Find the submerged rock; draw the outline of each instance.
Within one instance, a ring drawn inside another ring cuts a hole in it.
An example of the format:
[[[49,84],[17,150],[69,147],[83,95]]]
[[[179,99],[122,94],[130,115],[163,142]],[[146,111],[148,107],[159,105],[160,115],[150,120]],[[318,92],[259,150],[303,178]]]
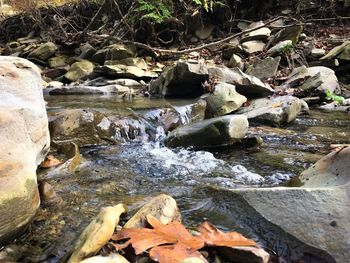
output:
[[[163,194],[153,198],[149,201],[130,219],[128,221],[123,227],[126,228],[138,228],[145,227],[145,220],[147,215],[151,215],[158,219],[160,223],[164,225],[168,224],[174,221],[181,221],[181,216],[180,211],[175,200],[170,196]]]
[[[20,232],[30,221],[35,214],[40,202],[37,184],[36,171],[37,167],[44,159],[49,149],[50,142],[45,104],[43,97],[41,85],[41,79],[39,69],[32,63],[24,59],[12,57],[0,57],[0,93],[1,97],[0,104],[0,193],[0,245]]]
[[[348,238],[350,234],[350,222],[348,218],[350,211],[350,200],[348,195],[350,184],[349,179],[350,161],[350,146],[329,154],[301,174],[300,179],[302,187],[251,188],[230,190],[208,187],[197,189],[199,194],[211,199],[214,205],[225,204],[224,210],[230,218],[252,235],[259,235],[262,242],[290,262],[294,262],[311,257],[317,261],[331,263],[348,261],[350,246]]]
[[[118,143],[127,141],[138,140],[149,140],[149,135],[146,130],[146,125],[142,123],[138,118],[128,117],[121,118],[117,116],[107,116],[100,112],[94,110],[76,109],[69,109],[51,116],[49,125],[52,139],[55,143],[60,144],[68,142],[73,142],[80,146],[99,144]]]
[[[291,96],[276,96],[278,97],[256,99],[251,101],[249,106],[241,108],[236,114],[245,114],[249,120],[256,123],[260,123],[269,124],[274,126],[278,126],[290,123],[291,122],[296,119],[302,108],[302,104],[301,100],[295,97]]]
[[[234,111],[241,107],[247,100],[247,98],[236,91],[235,86],[230,84],[224,83],[220,83],[215,85],[213,93],[205,95],[203,97],[207,103],[205,118],[211,118],[225,115]]]
[[[225,145],[234,143],[242,139],[246,134],[249,126],[246,115],[228,115],[227,116],[219,117],[194,123],[192,124],[180,127],[171,132],[165,139],[165,144],[170,147],[188,147],[192,146],[197,147],[205,147]]]

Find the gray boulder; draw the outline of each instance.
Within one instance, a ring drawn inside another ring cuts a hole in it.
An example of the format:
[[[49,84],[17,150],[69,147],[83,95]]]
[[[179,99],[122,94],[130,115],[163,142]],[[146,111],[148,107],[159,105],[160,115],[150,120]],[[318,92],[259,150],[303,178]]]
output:
[[[270,48],[267,52],[268,55],[273,56],[277,56],[283,54],[288,51],[288,50],[293,48],[293,44],[292,40],[287,40],[279,42],[277,44]]]
[[[0,244],[4,244],[8,239],[12,238],[22,230],[28,224],[35,214],[40,202],[37,185],[36,168],[44,158],[49,149],[50,142],[45,104],[42,92],[40,71],[34,64],[24,59],[12,57],[0,57],[0,93],[1,97],[0,104],[0,136],[1,140],[0,145]]]
[[[273,94],[274,90],[267,84],[265,84],[259,79],[253,76],[248,75],[244,73],[240,70],[236,68],[232,69],[225,67],[219,67],[215,67],[209,68],[209,78],[214,78],[219,81],[231,84],[236,86],[236,91],[241,94],[248,98],[252,98],[265,97]]]
[[[205,147],[225,145],[234,143],[242,139],[246,135],[249,125],[246,116],[242,115],[229,115],[221,117],[213,118],[177,128],[168,135],[165,140],[165,144],[170,147],[188,147],[192,146],[197,147]]]
[[[246,97],[236,92],[235,86],[230,84],[224,83],[218,83],[214,88],[214,92],[209,94],[204,95],[203,97],[207,103],[205,118],[211,118],[225,115],[234,111],[241,107],[247,100]]]
[[[296,97],[290,96],[278,96],[271,98],[264,98],[252,100],[249,106],[242,108],[235,113],[240,114],[245,114],[249,120],[256,123],[260,123],[269,124],[274,126],[278,126],[290,123],[291,122],[296,119],[302,108],[302,101]]]
[[[325,94],[327,90],[333,93],[338,94],[340,91],[339,83],[334,71],[330,68],[319,66],[306,68],[305,66],[300,66],[302,67],[295,68],[288,78],[288,80],[282,85],[286,87],[296,88],[300,88],[300,86],[302,90],[316,91]],[[311,79],[305,83],[305,79],[309,79],[310,77]]]
[[[29,54],[28,57],[30,59],[35,59],[43,61],[45,61],[55,54],[58,48],[57,47],[54,43],[50,42],[48,42],[46,43],[41,45],[36,49]]]
[[[176,65],[170,67],[164,70],[160,76],[155,80],[150,83],[150,93],[155,95],[159,95],[167,97],[194,97],[199,96],[203,94],[203,89],[202,84],[208,77],[208,69],[204,63],[198,62],[177,62]]]
[[[137,53],[136,47],[134,45],[114,44],[97,51],[92,57],[93,61],[102,65],[107,60],[121,60],[126,58],[135,57]]]
[[[242,43],[242,46],[243,50],[249,54],[252,54],[257,52],[261,52],[263,51],[265,47],[265,43],[263,41],[257,40],[253,40],[249,41]]]
[[[72,64],[68,72],[64,75],[66,79],[71,80],[69,81],[75,82],[79,80],[87,77],[91,74],[92,74],[94,67],[93,63],[87,60],[81,60],[83,61],[76,62]]]
[[[301,174],[300,179],[302,187],[251,188],[230,190],[207,187],[196,190],[202,195],[211,200],[216,208],[224,204],[224,210],[218,212],[226,212],[229,218],[252,235],[259,235],[259,240],[290,262],[297,262],[304,257],[305,261],[310,256],[318,262],[332,263],[337,262],[347,262],[349,258],[350,244],[349,240],[350,230],[350,222],[348,218],[350,211],[349,184],[350,154],[350,146],[329,154]]]
[[[250,68],[247,69],[246,74],[256,77],[261,80],[263,81],[276,75],[281,58],[280,56],[274,58],[270,57],[260,60],[261,59],[257,59]]]
[[[141,79],[147,79],[154,78],[158,77],[158,74],[154,72],[146,70],[136,66],[129,66],[121,64],[117,64],[119,65],[109,65],[99,66],[95,68],[95,73],[99,75],[111,77],[116,78],[122,78]]]

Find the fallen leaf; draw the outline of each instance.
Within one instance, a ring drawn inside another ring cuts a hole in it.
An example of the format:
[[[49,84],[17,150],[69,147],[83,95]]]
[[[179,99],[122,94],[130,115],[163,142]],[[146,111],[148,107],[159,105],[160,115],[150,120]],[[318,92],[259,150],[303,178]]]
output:
[[[225,246],[229,247],[248,246],[253,246],[258,247],[257,243],[254,241],[244,237],[244,236],[236,232],[228,232],[226,233],[219,230],[214,226],[208,222],[203,222],[199,227],[200,236],[198,237],[200,238],[204,241],[207,246]]]
[[[163,263],[177,263],[181,262],[186,259],[191,258],[196,258],[200,259],[202,263],[208,262],[202,255],[201,253],[192,249],[187,248],[184,244],[180,243],[176,243],[178,244],[171,245],[157,246],[151,249],[150,254],[150,258],[155,261]]]
[[[177,221],[164,225],[154,216],[148,215],[146,220],[152,228],[127,228],[117,232],[111,239],[118,242],[118,244],[113,244],[116,249],[120,250],[124,249],[130,245],[134,248],[135,254],[139,255],[149,250],[150,259],[162,263],[177,263],[189,258],[198,260],[204,263],[208,261],[197,251],[205,246],[236,247],[248,247],[253,246],[258,247],[254,241],[246,238],[240,234],[235,232],[225,233],[217,229],[212,225],[205,221],[199,228],[200,236],[192,236],[185,227],[181,223]],[[123,240],[127,240],[123,244],[119,244]]]
[[[45,160],[41,163],[40,167],[43,168],[47,168],[56,167],[62,163],[63,162],[59,160],[52,155],[48,155]]]
[[[120,241],[126,239],[130,239],[123,244],[115,244],[116,249],[123,249],[130,245],[134,248],[136,255],[139,255],[151,248],[161,245],[168,244],[180,243],[184,244],[188,248],[192,249],[195,251],[203,247],[205,243],[200,239],[191,235],[185,227],[181,223],[176,221],[166,225],[161,224],[154,216],[148,215],[147,220],[154,229],[142,228],[137,228],[123,229],[113,236],[112,240],[116,241]]]

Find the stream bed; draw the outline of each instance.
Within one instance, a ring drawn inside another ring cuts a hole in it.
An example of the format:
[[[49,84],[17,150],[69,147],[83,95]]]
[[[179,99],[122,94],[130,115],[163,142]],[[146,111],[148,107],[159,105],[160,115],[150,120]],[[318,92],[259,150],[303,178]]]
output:
[[[208,198],[197,197],[195,189],[202,185],[216,186],[228,189],[247,187],[262,187],[283,185],[329,152],[330,144],[350,143],[350,119],[347,113],[311,110],[309,115],[301,115],[291,124],[286,127],[276,128],[265,126],[250,127],[250,135],[259,135],[265,141],[260,147],[246,148],[240,145],[198,150],[179,148],[172,149],[165,147],[162,143],[163,134],[161,129],[153,141],[131,141],[116,145],[105,145],[82,147],[80,151],[84,161],[74,173],[51,171],[41,171],[41,178],[52,185],[58,195],[63,198],[64,203],[58,207],[42,206],[26,234],[2,250],[18,262],[59,262],[72,247],[75,240],[84,228],[104,206],[113,205],[123,202],[129,206],[128,217],[148,199],[160,193],[166,193],[175,198],[181,210],[184,223],[191,228],[196,226],[204,220],[208,220],[221,229],[239,231],[245,235],[245,229],[233,222],[227,214],[215,208],[215,204]],[[152,110],[164,107],[173,107],[186,119],[186,106],[194,101],[138,98],[132,101],[123,101],[112,96],[46,96],[48,114],[71,108],[85,108],[94,109],[118,116],[127,116],[131,114],[142,115]],[[260,236],[248,236],[263,243]]]

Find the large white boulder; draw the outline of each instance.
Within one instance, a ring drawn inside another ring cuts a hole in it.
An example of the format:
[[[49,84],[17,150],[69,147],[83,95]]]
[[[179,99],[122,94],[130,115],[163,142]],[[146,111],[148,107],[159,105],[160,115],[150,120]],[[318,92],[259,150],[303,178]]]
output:
[[[36,172],[37,166],[44,158],[49,149],[50,141],[48,127],[48,123],[41,85],[41,78],[39,70],[35,65],[27,60],[19,58],[0,56],[0,244],[5,242],[23,229],[35,214],[40,202],[37,186]]]

